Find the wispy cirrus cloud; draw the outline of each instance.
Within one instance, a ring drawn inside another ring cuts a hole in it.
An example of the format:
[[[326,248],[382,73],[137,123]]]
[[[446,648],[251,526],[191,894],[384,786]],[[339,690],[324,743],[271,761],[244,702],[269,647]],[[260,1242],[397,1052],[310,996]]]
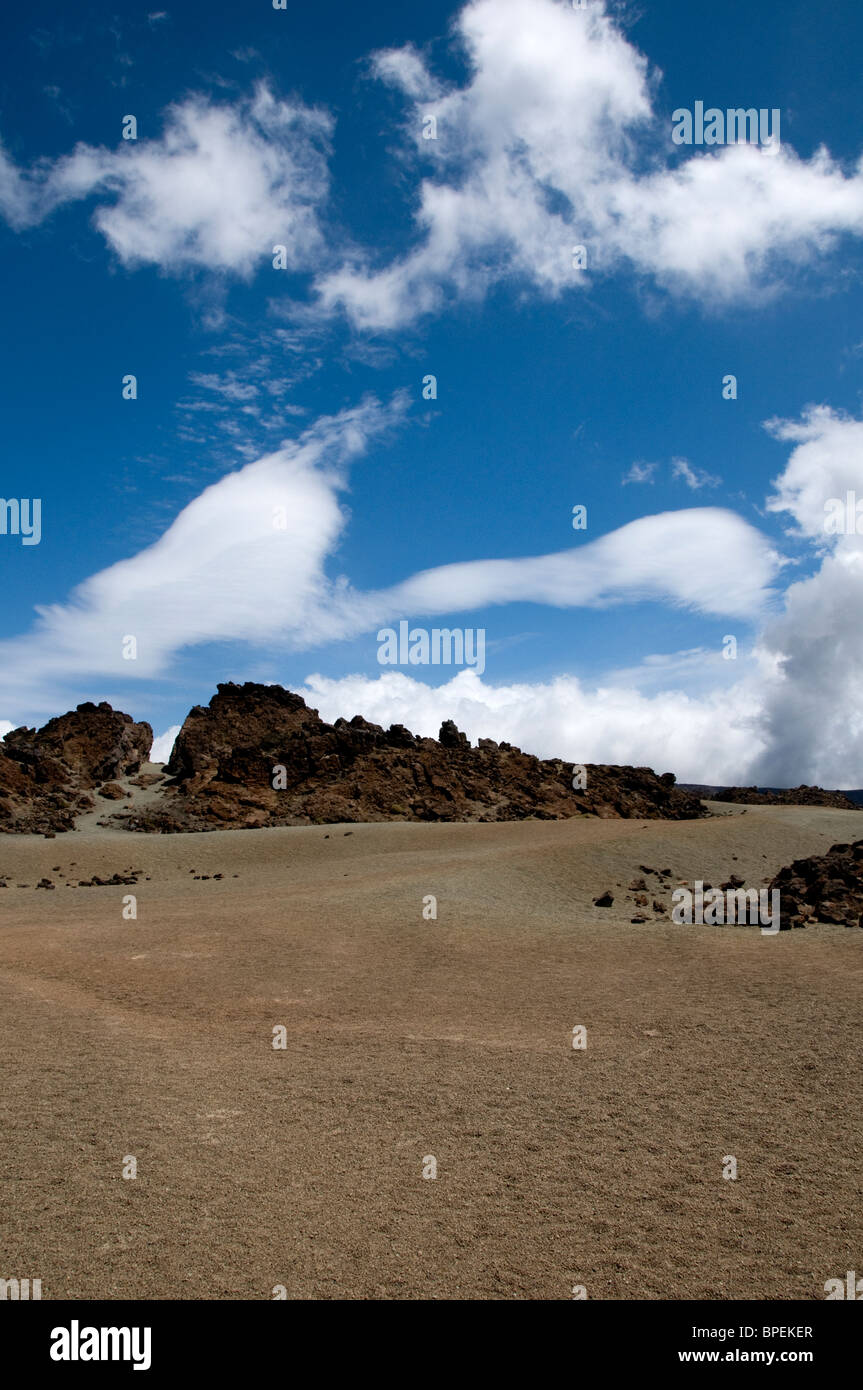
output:
[[[716,475],[712,475],[705,470],[694,467],[685,458],[677,457],[672,460],[671,468],[673,478],[682,480],[690,490],[698,490],[705,487],[717,487],[723,480]]]
[[[654,462],[645,462],[635,461],[622,479],[622,485],[653,483],[658,465]]]

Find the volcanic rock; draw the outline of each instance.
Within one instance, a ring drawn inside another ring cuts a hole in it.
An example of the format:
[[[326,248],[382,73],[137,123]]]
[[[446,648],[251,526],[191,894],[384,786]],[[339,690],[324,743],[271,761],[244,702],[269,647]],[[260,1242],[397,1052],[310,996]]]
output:
[[[94,804],[87,792],[112,779],[137,772],[148,756],[152,741],[152,730],[147,723],[137,723],[105,702],[96,705],[89,702],[37,729],[19,728],[7,734],[0,744],[0,831],[43,834],[73,829],[76,814]]]
[[[861,811],[861,807],[847,797],[840,791],[831,791],[802,784],[799,788],[774,791],[759,791],[757,787],[733,787],[720,790],[712,794],[716,801],[742,804],[777,805],[802,805],[830,807],[836,809]]]
[[[777,873],[769,884],[769,890],[780,890],[780,929],[806,926],[809,921],[838,924],[849,927],[863,927],[863,839],[850,844],[836,844],[824,855],[797,860]]]
[[[241,827],[380,821],[510,821],[528,818],[560,819],[582,814],[604,818],[693,819],[707,814],[698,799],[676,787],[673,773],[659,777],[649,768],[588,765],[585,790],[572,791],[573,764],[557,760],[542,761],[507,744],[484,739],[476,749],[451,720],[443,722],[440,740],[416,736],[400,724],[385,729],[358,716],[329,725],[299,696],[276,685],[220,684],[209,705],[192,708],[175,742],[158,801],[143,809],[115,813],[110,824],[127,829],[163,832]]]
[[[98,795],[104,799],[113,800],[122,800],[127,794],[119,783],[115,782],[106,782],[99,790]]]

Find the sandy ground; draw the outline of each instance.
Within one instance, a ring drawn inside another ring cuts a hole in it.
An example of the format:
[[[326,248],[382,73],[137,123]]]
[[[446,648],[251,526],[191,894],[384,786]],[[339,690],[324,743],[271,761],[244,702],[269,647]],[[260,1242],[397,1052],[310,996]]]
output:
[[[570,1298],[577,1284],[593,1299],[823,1299],[825,1280],[862,1267],[860,1010],[863,932],[824,926],[763,937],[757,928],[634,924],[626,888],[641,864],[718,884],[735,871],[755,885],[793,858],[863,835],[863,816],[823,809],[726,807],[710,822],[532,822],[515,825],[372,825],[142,837],[87,827],[56,839],[0,837],[0,868],[12,881],[0,894],[0,1277],[42,1278],[43,1298],[271,1298],[276,1284],[297,1298]],[[138,887],[66,888],[67,881],[142,869]],[[137,895],[137,921],[122,919],[123,895]],[[422,898],[437,896],[438,920],[423,920]],[[587,1027],[587,1049],[572,1049],[573,1026]],[[615,907],[596,909],[591,899],[610,887]],[[737,1158],[738,1180],[723,1180],[725,1156]],[[121,1176],[127,1155],[137,1158],[137,1179]],[[276,1026],[285,1026],[287,1048],[272,1048]],[[428,1155],[437,1159],[437,1178],[422,1177]],[[57,889],[33,888],[46,875]]]

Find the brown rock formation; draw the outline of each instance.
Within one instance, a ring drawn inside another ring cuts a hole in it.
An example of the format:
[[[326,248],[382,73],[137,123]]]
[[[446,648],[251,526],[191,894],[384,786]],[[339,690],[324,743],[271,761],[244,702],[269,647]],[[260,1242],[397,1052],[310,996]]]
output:
[[[176,739],[167,771],[171,779],[157,808],[115,814],[111,822],[135,830],[170,831],[297,824],[402,820],[415,821],[501,821],[536,817],[554,819],[584,814],[606,817],[689,819],[706,814],[697,798],[676,788],[673,773],[659,777],[649,768],[588,766],[586,790],[572,791],[572,763],[540,760],[507,744],[483,739],[475,749],[450,720],[443,723],[439,740],[417,737],[400,724],[386,730],[358,716],[329,725],[297,695],[279,686],[221,684],[208,707],[194,707]]]
[[[23,727],[10,732],[0,744],[0,832],[46,832],[71,829],[76,815],[94,804],[88,792],[103,783],[136,772],[148,756],[152,741],[152,730],[147,723],[135,723],[130,716],[113,710],[108,703],[85,703],[37,730]]]
[[[714,793],[714,800],[742,804],[823,806],[838,809],[858,811],[862,808],[839,791],[830,791],[817,787],[802,785],[798,788],[775,791],[760,791],[755,787],[735,787],[723,789]]]
[[[809,921],[840,924],[849,927],[863,927],[863,839],[850,844],[835,844],[824,856],[814,856],[796,861],[779,871],[771,881],[768,888],[780,890],[780,927],[805,927]]]

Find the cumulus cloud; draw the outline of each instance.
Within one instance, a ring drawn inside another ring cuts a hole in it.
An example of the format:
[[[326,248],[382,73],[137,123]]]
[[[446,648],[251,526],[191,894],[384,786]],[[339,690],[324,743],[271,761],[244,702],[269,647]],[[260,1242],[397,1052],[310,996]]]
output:
[[[176,738],[182,726],[177,724],[172,726],[162,734],[155,736],[150,754],[150,761],[157,763],[166,763],[169,759]]]
[[[790,774],[797,780],[859,786],[863,781],[863,628],[863,518],[847,507],[847,494],[863,501],[863,422],[823,407],[810,407],[798,421],[771,421],[769,427],[776,437],[796,444],[767,504],[772,511],[787,513],[822,558],[816,573],[789,586],[782,613],[768,623],[760,639],[764,654],[775,663],[776,677],[766,688],[762,723],[765,749],[754,770],[758,780],[766,784]],[[826,530],[827,505],[838,500],[848,523],[843,530]]]
[[[272,261],[274,245],[284,245],[289,268],[319,267],[322,243],[318,217],[328,189],[327,157],[333,121],[325,112],[294,102],[278,101],[264,83],[249,97],[230,104],[218,104],[198,95],[168,108],[161,137],[122,141],[113,149],[79,144],[70,155],[20,171],[0,147],[0,210],[15,229],[36,224],[63,204],[90,197],[98,199],[94,222],[123,264],[154,264],[173,272],[195,267],[247,275],[266,259]]]
[[[586,284],[592,274],[627,266],[676,292],[711,300],[727,300],[775,285],[786,271],[825,253],[842,233],[863,234],[863,163],[847,176],[825,149],[806,162],[785,145],[708,147],[684,156],[671,139],[671,114],[657,110],[647,60],[626,39],[598,0],[579,11],[559,0],[469,0],[453,25],[471,73],[463,86],[442,86],[413,47],[377,54],[372,71],[402,92],[410,108],[406,125],[424,162],[432,158],[438,168],[420,182],[415,219],[414,249],[382,268],[358,255],[318,279],[322,306],[330,311],[342,307],[357,328],[393,329],[441,308],[449,297],[478,298],[497,280],[515,276],[549,297]],[[437,140],[422,140],[423,119],[432,114],[437,122]],[[575,244],[587,247],[586,269],[572,256]]]
[[[410,45],[374,53],[368,67],[375,78],[399,92],[406,105],[407,150],[425,172],[416,189],[413,246],[386,265],[355,248],[338,265],[321,232],[320,218],[328,196],[328,156],[334,121],[324,110],[277,99],[263,82],[249,97],[221,104],[198,94],[168,107],[162,133],[106,148],[81,144],[69,155],[21,169],[0,146],[0,211],[16,229],[33,225],[74,199],[95,198],[94,222],[124,265],[155,264],[172,273],[196,267],[248,276],[283,244],[290,268],[314,272],[319,316],[343,310],[359,330],[395,330],[443,307],[451,298],[479,299],[500,279],[513,279],[550,298],[586,286],[595,275],[628,269],[676,293],[710,301],[726,301],[776,290],[793,269],[823,258],[843,234],[863,234],[863,160],[848,172],[823,148],[804,161],[786,144],[682,147],[671,142],[672,115],[656,101],[657,77],[599,0],[577,10],[563,0],[468,0],[452,26],[470,73],[462,85],[437,78],[423,54]],[[424,121],[431,116],[437,123],[436,140],[423,140]],[[587,265],[573,252],[586,247]]]
[[[299,693],[329,721],[361,711],[367,719],[381,724],[402,723],[423,736],[436,736],[443,720],[451,717],[474,741],[483,736],[508,741],[541,757],[558,757],[575,762],[608,762],[652,766],[657,771],[674,770],[681,781],[732,782],[749,763],[760,745],[756,725],[760,706],[756,688],[743,682],[728,690],[693,698],[676,689],[648,696],[630,687],[604,683],[592,690],[573,676],[562,676],[548,682],[491,685],[467,669],[435,689],[401,673],[388,672],[373,680],[359,675],[333,679],[311,674]]]
[[[825,406],[810,406],[797,421],[773,419],[765,425],[774,438],[795,445],[785,470],[774,482],[775,492],[767,500],[767,511],[790,514],[802,535],[828,547],[839,543],[828,534],[826,523],[832,510],[829,504],[839,498],[845,503],[848,492],[855,492],[863,502],[863,422]],[[844,537],[843,550],[856,552],[861,541],[855,532]]]
[[[608,188],[608,200],[598,217],[599,235],[609,234],[610,245],[638,270],[650,274],[674,292],[708,300],[725,302],[778,288],[785,273],[827,254],[842,234],[863,235],[863,160],[847,175],[822,147],[809,161],[801,160],[787,144],[774,149],[738,144],[691,156],[679,167],[617,180]]]

